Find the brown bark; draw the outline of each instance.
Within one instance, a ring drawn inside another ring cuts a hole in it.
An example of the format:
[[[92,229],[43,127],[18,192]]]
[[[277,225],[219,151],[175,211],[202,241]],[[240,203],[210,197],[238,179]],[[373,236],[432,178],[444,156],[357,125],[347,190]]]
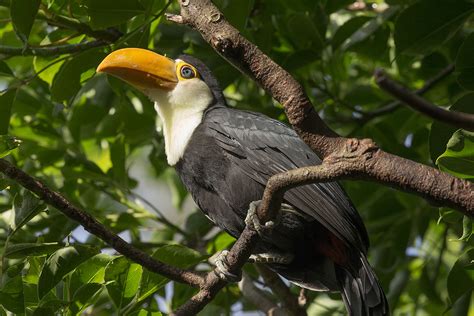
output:
[[[469,181],[462,180],[434,168],[389,154],[378,148],[371,142],[370,155],[365,154],[361,156],[354,155],[361,149],[359,144],[368,142],[340,137],[325,124],[315,110],[300,84],[287,72],[246,39],[233,27],[229,24],[216,6],[209,0],[180,0],[181,9],[180,16],[168,15],[169,20],[190,26],[200,32],[204,39],[222,56],[238,69],[247,74],[279,102],[284,105],[285,111],[290,123],[298,134],[320,157],[325,158],[339,152],[353,152],[350,158],[358,163],[352,162],[357,171],[352,173],[350,177],[374,181],[420,195],[441,205],[452,207],[472,216],[473,212],[473,204],[472,200],[474,187]]]
[[[254,45],[247,40],[225,20],[224,16],[210,0],[180,0],[181,11],[179,15],[167,15],[168,19],[177,23],[185,24],[199,31],[212,48],[238,69],[252,78],[274,98],[283,105],[290,123],[298,134],[324,161],[322,165],[294,170],[272,177],[268,182],[258,213],[260,219],[264,222],[273,218],[279,208],[283,194],[289,188],[306,183],[332,181],[339,179],[354,178],[374,181],[416,194],[440,204],[454,208],[470,216],[474,214],[474,185],[433,168],[384,152],[370,140],[348,139],[339,136],[326,125],[316,112],[300,84],[287,72],[274,62]],[[211,301],[225,283],[214,274],[208,274],[205,282],[199,293],[177,310],[175,315],[186,315],[195,314]],[[229,253],[228,258],[232,272],[238,271],[248,258],[259,236],[247,226]]]

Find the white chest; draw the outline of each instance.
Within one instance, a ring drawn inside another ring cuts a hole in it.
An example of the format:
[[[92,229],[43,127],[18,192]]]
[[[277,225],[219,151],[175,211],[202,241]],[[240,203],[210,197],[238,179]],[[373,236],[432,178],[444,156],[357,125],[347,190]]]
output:
[[[213,97],[211,92],[205,83],[197,78],[178,83],[174,90],[166,94],[160,93],[150,95],[155,102],[155,108],[163,124],[163,133],[165,140],[165,149],[168,163],[172,166],[176,164],[184,154],[186,148],[195,129],[202,121],[204,110],[208,107],[211,102]]]
[[[186,109],[172,110],[166,107],[154,105],[162,121],[163,129],[163,133],[165,141],[165,148],[168,164],[172,166],[176,164],[183,155],[187,145],[196,127],[201,123],[203,112],[190,109]]]

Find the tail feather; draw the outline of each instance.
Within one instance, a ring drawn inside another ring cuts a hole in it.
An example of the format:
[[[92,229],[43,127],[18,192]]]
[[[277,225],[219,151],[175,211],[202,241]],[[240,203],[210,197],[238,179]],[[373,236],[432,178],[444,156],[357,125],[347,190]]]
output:
[[[360,259],[360,266],[356,271],[352,272],[340,267],[335,268],[338,281],[341,287],[341,291],[342,297],[350,316],[386,316],[390,315],[388,303],[383,290],[373,270],[365,257],[365,255],[361,254]]]

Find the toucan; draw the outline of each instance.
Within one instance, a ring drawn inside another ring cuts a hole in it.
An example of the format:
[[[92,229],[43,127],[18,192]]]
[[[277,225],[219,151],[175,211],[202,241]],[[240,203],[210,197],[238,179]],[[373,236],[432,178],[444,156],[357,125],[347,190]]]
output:
[[[245,227],[249,205],[261,199],[267,181],[273,175],[300,167],[321,164],[321,160],[298,136],[295,131],[279,121],[258,113],[228,107],[223,91],[207,66],[199,60],[189,55],[183,55],[174,60],[149,50],[134,48],[124,48],[110,53],[98,66],[97,71],[118,77],[142,92],[151,99],[161,120],[167,161],[174,168],[197,205],[213,223],[237,239]],[[255,258],[265,258],[269,268],[296,285],[315,291],[340,291],[349,315],[389,315],[389,307],[383,290],[374,271],[367,260],[369,241],[367,232],[360,216],[343,189],[336,181],[302,186],[289,190],[285,195],[278,223],[273,229],[262,236],[255,250]]]

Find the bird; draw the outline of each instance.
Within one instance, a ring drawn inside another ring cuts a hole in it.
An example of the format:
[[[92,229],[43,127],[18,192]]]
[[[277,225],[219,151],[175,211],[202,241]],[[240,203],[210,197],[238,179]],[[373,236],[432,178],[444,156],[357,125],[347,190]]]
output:
[[[319,165],[322,161],[298,136],[295,131],[283,123],[259,113],[241,110],[228,106],[222,89],[209,68],[201,60],[189,55],[181,55],[175,60],[146,49],[136,48],[124,48],[111,52],[99,65],[96,70],[117,77],[134,87],[151,99],[161,121],[168,165],[174,167],[184,185],[201,211],[216,225],[237,239],[246,226],[246,219],[250,209],[261,198],[268,179],[276,174],[301,167]],[[267,234],[263,233],[254,251],[255,260],[262,259],[270,269],[300,287],[315,291],[340,292],[348,314],[352,316],[373,315],[390,315],[389,306],[383,289],[367,258],[369,238],[361,217],[338,182],[310,184],[294,188],[285,193],[278,223]]]

